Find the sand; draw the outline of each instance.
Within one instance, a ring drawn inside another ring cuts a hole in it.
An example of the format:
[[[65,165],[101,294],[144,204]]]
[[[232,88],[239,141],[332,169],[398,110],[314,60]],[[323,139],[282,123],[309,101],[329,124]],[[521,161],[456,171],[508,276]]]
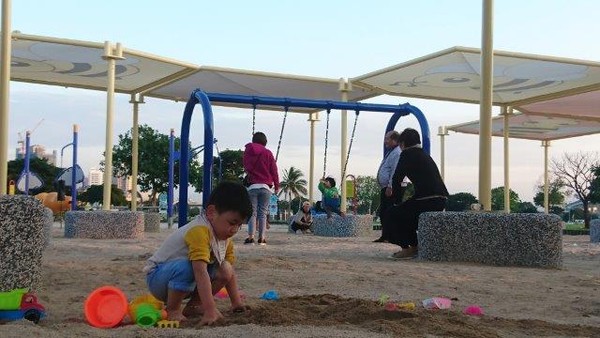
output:
[[[521,336],[584,337],[600,337],[600,245],[589,243],[589,236],[564,236],[564,268],[559,270],[516,267],[495,267],[464,263],[439,263],[416,260],[394,261],[387,257],[398,248],[391,244],[371,243],[374,238],[336,238],[289,234],[275,226],[270,233],[267,246],[245,246],[241,244],[246,235],[242,231],[234,237],[239,259],[236,265],[240,285],[252,310],[241,314],[228,313],[229,300],[216,300],[226,318],[214,327],[199,327],[199,319],[193,318],[179,329],[142,329],[126,320],[119,328],[97,329],[88,325],[83,314],[83,304],[89,292],[103,285],[118,286],[131,299],[146,292],[142,269],[145,260],[158,246],[171,230],[153,234],[147,233],[143,240],[106,240],[66,239],[57,224],[54,229],[51,244],[44,254],[42,287],[36,291],[49,316],[36,325],[27,321],[16,321],[0,325],[0,337],[306,337],[517,337]],[[419,306],[413,311],[388,312],[377,302],[385,294],[393,301],[420,303],[428,297],[446,297],[453,300],[450,310],[427,310]],[[482,317],[465,316],[462,311],[472,303],[480,306],[486,314]],[[260,296],[267,290],[276,290],[282,299],[276,301],[261,300]]]

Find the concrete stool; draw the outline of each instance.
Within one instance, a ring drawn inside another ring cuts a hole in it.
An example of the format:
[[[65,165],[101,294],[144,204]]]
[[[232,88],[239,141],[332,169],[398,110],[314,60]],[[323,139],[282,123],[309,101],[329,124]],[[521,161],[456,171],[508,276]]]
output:
[[[158,213],[144,213],[144,231],[147,232],[160,232],[160,227],[161,215]]]
[[[373,225],[373,215],[346,215],[344,218],[335,214],[329,219],[327,219],[326,214],[313,216],[313,231],[314,235],[330,237],[353,237],[374,236]]]
[[[427,212],[420,215],[418,228],[419,258],[434,261],[449,261],[472,262],[492,265],[507,266],[524,266],[554,268],[560,268],[562,264],[562,246],[561,219],[556,215],[548,215],[539,213],[521,214],[492,213],[482,212]]]
[[[41,268],[44,245],[44,227],[47,222],[47,210],[40,201],[33,197],[21,195],[1,195],[0,200],[0,292],[6,292],[18,288],[28,288],[35,290],[39,285],[41,277]]]
[[[65,214],[65,238],[113,239],[130,239],[143,238],[144,228],[144,213],[131,211],[70,211]]]
[[[590,242],[595,243],[600,243],[600,219],[595,219],[590,221]]]

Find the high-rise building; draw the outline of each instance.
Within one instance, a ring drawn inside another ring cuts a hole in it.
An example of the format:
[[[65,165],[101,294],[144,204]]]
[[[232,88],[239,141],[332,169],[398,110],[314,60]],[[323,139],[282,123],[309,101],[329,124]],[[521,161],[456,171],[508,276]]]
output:
[[[47,154],[44,145],[35,144],[30,146],[29,154],[31,159],[32,158],[46,159],[48,163],[52,165],[57,166],[57,151],[55,150],[52,151],[52,154]],[[16,148],[16,160],[25,158],[24,148]]]
[[[100,170],[96,168],[92,168],[89,170],[89,174],[88,176],[89,180],[89,184],[90,186],[95,185],[102,185],[103,183],[103,172]]]

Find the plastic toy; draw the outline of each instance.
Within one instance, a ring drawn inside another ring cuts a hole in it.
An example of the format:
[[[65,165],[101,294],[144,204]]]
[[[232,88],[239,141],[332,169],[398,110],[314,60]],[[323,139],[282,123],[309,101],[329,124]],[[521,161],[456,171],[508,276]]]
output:
[[[407,302],[403,303],[397,303],[396,305],[398,310],[413,310],[416,308],[416,304],[412,302]]]
[[[381,294],[379,299],[378,300],[379,305],[381,305],[383,306],[387,304],[390,298],[390,296],[386,294]]]
[[[220,299],[224,299],[228,297],[228,292],[226,288],[223,288],[217,292],[214,296],[215,298]]]
[[[31,321],[37,323],[46,316],[45,308],[40,304],[38,302],[37,297],[33,294],[28,292],[28,288],[20,288],[22,289],[17,289],[7,292],[0,292],[0,321],[6,321],[23,319],[23,318]]]
[[[268,300],[278,300],[279,298],[279,297],[278,293],[274,290],[267,290],[261,297],[261,299]]]
[[[85,316],[90,325],[100,328],[109,328],[114,327],[121,323],[128,310],[128,305],[127,298],[121,290],[112,286],[104,286],[94,290],[87,298],[84,304],[84,310]]]
[[[156,323],[156,324],[158,328],[179,328],[180,323],[181,322],[177,321],[161,320]]]
[[[451,306],[451,300],[447,298],[437,297],[427,299],[423,300],[423,307],[427,309],[449,309]]]
[[[146,328],[155,326],[161,319],[166,319],[167,315],[165,311],[163,310],[164,304],[150,294],[146,294],[138,297],[131,301],[128,308],[128,312],[130,319],[138,325],[138,326]]]
[[[471,305],[464,309],[463,313],[467,315],[476,316],[482,316],[484,315],[483,310],[482,308],[476,305]]]

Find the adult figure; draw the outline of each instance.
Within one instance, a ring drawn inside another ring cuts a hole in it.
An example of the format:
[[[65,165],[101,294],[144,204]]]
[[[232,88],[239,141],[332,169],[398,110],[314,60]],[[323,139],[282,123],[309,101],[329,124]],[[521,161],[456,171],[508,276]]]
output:
[[[311,203],[308,201],[304,201],[299,211],[293,216],[291,224],[291,230],[295,232],[300,229],[302,233],[306,233],[312,231],[313,219],[311,211]]]
[[[243,166],[249,182],[248,191],[253,208],[253,212],[248,222],[248,236],[243,244],[254,244],[255,231],[258,230],[258,245],[266,245],[266,239],[267,217],[270,199],[274,189],[275,194],[279,191],[279,184],[278,169],[272,152],[266,148],[267,138],[265,134],[261,132],[256,132],[252,138],[252,142],[245,145],[243,157]]]
[[[423,212],[430,211],[443,211],[447,204],[448,191],[442,179],[437,166],[433,159],[421,147],[420,135],[415,129],[407,128],[400,135],[399,145],[402,151],[393,178],[393,189],[399,189],[402,182],[406,176],[412,183],[414,187],[414,195],[403,203],[388,209],[386,216],[390,226],[390,242],[401,246],[402,250],[394,253],[392,257],[398,259],[412,258],[418,254],[417,232],[419,215]]]
[[[380,196],[380,204],[378,212],[382,228],[382,233],[380,237],[373,242],[389,242],[389,225],[387,224],[387,220],[384,216],[387,210],[392,206],[401,202],[405,188],[401,185],[400,190],[393,189],[393,177],[401,152],[399,145],[400,137],[400,133],[394,130],[393,130],[386,133],[384,139],[384,145],[386,149],[386,153],[379,167],[377,174],[377,179],[381,189]]]

